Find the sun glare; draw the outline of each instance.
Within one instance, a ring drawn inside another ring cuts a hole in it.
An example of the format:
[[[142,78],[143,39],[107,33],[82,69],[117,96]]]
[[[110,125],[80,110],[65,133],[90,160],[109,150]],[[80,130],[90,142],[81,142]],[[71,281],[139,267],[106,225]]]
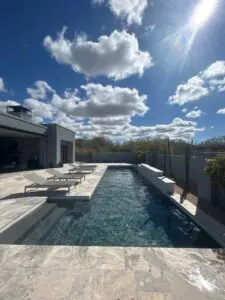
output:
[[[217,1],[218,0],[200,0],[200,1],[196,6],[194,10],[193,14],[190,21],[190,25],[193,29],[197,29],[201,27],[203,24],[207,22],[207,21],[213,13],[216,7]]]

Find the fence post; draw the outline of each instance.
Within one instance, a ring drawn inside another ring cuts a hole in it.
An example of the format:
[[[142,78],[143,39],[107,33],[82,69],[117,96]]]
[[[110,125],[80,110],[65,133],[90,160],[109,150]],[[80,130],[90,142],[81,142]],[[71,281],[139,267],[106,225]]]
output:
[[[205,174],[203,170],[206,165],[206,158],[204,154],[205,153],[198,153],[196,154],[197,158],[197,165],[198,167],[196,168],[197,174],[196,174],[198,190],[198,196],[199,200],[210,202],[212,202],[211,196],[211,183],[210,176],[206,174]]]

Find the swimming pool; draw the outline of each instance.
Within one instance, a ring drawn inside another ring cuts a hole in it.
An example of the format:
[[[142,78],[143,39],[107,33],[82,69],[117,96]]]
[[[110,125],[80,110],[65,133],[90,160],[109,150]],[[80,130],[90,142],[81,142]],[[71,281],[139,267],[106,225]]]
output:
[[[133,169],[114,169],[109,168],[102,179],[92,199],[88,202],[78,201],[67,207],[53,207],[48,213],[39,218],[36,223],[27,230],[16,242],[16,244],[61,245],[100,246],[138,246],[161,247],[218,247],[218,245],[214,240],[198,227],[182,212],[165,197],[153,187],[146,184],[140,175]],[[45,203],[45,207],[49,205]]]

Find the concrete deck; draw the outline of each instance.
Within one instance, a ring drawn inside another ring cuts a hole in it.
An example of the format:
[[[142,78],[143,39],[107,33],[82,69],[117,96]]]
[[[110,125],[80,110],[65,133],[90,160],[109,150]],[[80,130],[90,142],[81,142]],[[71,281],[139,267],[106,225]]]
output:
[[[55,299],[106,300],[132,300],[144,300],[148,299],[155,300],[179,300],[177,299],[220,300],[225,299],[225,265],[223,260],[219,259],[217,254],[210,250],[154,248],[131,248],[97,247],[39,246],[18,246],[0,245],[0,299]]]

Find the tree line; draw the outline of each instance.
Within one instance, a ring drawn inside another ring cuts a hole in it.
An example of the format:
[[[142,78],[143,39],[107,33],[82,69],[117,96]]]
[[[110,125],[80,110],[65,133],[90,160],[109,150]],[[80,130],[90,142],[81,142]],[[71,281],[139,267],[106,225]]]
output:
[[[168,139],[154,139],[148,140],[144,139],[125,141],[121,143],[113,142],[113,141],[102,136],[101,136],[90,139],[76,139],[76,152],[83,154],[92,153],[103,153],[124,152],[128,152],[145,153],[149,151],[156,151],[163,154],[168,146]],[[225,151],[225,136],[220,136],[209,139],[197,144],[192,143],[192,150],[221,151]],[[170,153],[175,155],[184,154],[187,147],[188,143],[182,140],[169,140],[170,148]]]

